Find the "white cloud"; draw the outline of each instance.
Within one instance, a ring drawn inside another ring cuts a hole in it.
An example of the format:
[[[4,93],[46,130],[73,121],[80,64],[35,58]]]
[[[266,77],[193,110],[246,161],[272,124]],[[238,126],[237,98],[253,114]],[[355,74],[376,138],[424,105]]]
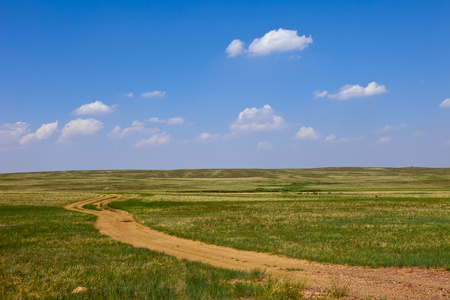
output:
[[[226,49],[226,53],[228,54],[228,57],[233,57],[241,54],[245,52],[244,47],[243,49],[244,42],[238,39],[236,39],[232,41]]]
[[[259,142],[258,142],[257,146],[257,150],[260,151],[269,151],[273,149],[273,145],[266,141],[261,141]]]
[[[319,139],[321,135],[311,127],[302,126],[300,129],[293,138],[295,139],[310,140],[314,140]]]
[[[337,138],[337,136],[333,134],[327,136],[324,141],[330,143],[337,143],[352,142],[356,142],[361,141],[364,139],[363,136],[354,137],[348,138]]]
[[[226,140],[231,140],[239,137],[239,136],[236,132],[233,132],[223,135],[223,139]]]
[[[323,98],[329,93],[326,91],[322,91],[318,90],[318,91],[313,92],[314,98]]]
[[[65,125],[61,131],[61,134],[58,141],[61,142],[69,142],[71,139],[95,134],[103,128],[103,124],[101,121],[94,119],[82,119],[78,118],[80,119],[73,120],[69,122]]]
[[[80,107],[74,110],[73,113],[77,115],[103,115],[111,113],[115,111],[115,109],[116,105],[108,106],[103,103],[103,102],[99,101],[95,101],[95,102],[83,105]]]
[[[18,122],[11,124],[12,123],[7,123],[0,126],[0,146],[17,146],[20,142],[22,136],[28,132],[29,124],[28,124],[24,122]]]
[[[146,128],[144,123],[138,121],[134,121],[131,126],[123,129],[122,130],[120,126],[115,126],[113,130],[107,134],[108,137],[113,138],[120,139],[133,136],[134,135],[148,135],[153,134],[159,131],[159,129],[155,128]]]
[[[195,141],[213,141],[217,139],[222,135],[218,134],[211,134],[204,132],[195,138]]]
[[[384,127],[380,129],[373,131],[376,133],[382,133],[397,130],[405,128],[409,127],[408,126],[407,124],[402,124],[395,126],[391,125],[387,125]]]
[[[281,28],[277,30],[272,30],[265,34],[263,37],[254,39],[247,51],[243,47],[243,42],[238,39],[233,40],[229,45],[226,50],[228,57],[233,57],[243,53],[247,53],[251,56],[268,55],[275,52],[282,52],[296,50],[300,51],[306,48],[313,40],[311,36],[307,37],[305,35],[301,36],[298,35],[296,30],[286,30]]]
[[[166,92],[162,91],[148,91],[150,92],[141,93],[140,96],[142,98],[148,98],[146,99],[155,98],[160,98],[165,96],[166,94]]]
[[[371,96],[381,94],[389,92],[384,85],[381,85],[374,81],[368,84],[367,87],[363,87],[357,84],[355,85],[346,85],[340,88],[339,92],[335,94],[330,94],[326,91],[320,91],[320,90],[313,92],[315,98],[320,98],[327,97],[332,99],[345,100],[352,98],[358,98]]]
[[[326,143],[327,142],[335,142],[337,137],[335,137],[337,136],[333,134],[328,136],[325,138]]]
[[[450,108],[450,98],[447,99],[446,99],[441,103],[440,103],[439,107],[442,108]]]
[[[134,96],[133,92],[128,92],[130,93],[124,93],[123,96],[131,98],[135,97]]]
[[[166,144],[166,143],[170,142],[171,139],[169,133],[168,135],[165,131],[161,133],[157,133],[148,138],[144,138],[138,141],[135,145],[135,147],[149,147]]]
[[[269,105],[265,105],[261,108],[247,108],[240,113],[236,121],[231,124],[230,129],[234,132],[243,132],[262,131],[277,130],[282,129],[286,127],[284,120],[281,116],[275,114],[275,112]]]
[[[384,144],[388,143],[392,141],[392,137],[383,137],[381,138],[376,142]]]
[[[291,60],[297,60],[301,58],[301,56],[297,54],[293,55],[290,55],[289,58]]]
[[[184,123],[185,119],[181,117],[178,117],[170,118],[166,120],[155,117],[154,117],[147,120],[148,122],[159,123],[165,123],[171,125],[181,125]]]
[[[56,120],[55,122],[46,124],[43,124],[35,133],[31,133],[26,135],[21,138],[20,143],[21,144],[26,144],[43,140],[50,138],[53,134],[57,131],[58,123]]]

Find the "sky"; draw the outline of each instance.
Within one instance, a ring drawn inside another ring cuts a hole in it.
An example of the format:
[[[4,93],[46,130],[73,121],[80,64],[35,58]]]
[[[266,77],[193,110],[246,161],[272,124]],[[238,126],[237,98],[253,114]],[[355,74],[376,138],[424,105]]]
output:
[[[450,167],[450,1],[279,1],[12,1],[0,0],[0,173],[39,171],[111,169],[258,168],[370,167]]]

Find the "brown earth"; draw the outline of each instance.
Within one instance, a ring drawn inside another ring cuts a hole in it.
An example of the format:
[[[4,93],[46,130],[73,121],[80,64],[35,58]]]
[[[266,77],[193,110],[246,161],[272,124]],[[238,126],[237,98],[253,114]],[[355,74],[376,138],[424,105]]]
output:
[[[450,299],[450,272],[443,269],[411,267],[399,268],[392,267],[384,268],[373,268],[319,263],[263,253],[239,250],[171,236],[151,229],[136,222],[130,213],[118,210],[107,210],[107,204],[111,201],[120,198],[120,195],[100,195],[98,197],[65,206],[66,209],[97,215],[98,219],[96,225],[100,232],[122,242],[160,252],[183,259],[209,264],[217,267],[247,271],[257,269],[273,276],[296,280],[307,280],[306,295],[311,298],[326,293],[334,285],[340,287],[348,286],[351,294],[345,299],[364,299],[372,297],[376,299]],[[86,204],[93,204],[102,210],[97,211],[81,208]]]

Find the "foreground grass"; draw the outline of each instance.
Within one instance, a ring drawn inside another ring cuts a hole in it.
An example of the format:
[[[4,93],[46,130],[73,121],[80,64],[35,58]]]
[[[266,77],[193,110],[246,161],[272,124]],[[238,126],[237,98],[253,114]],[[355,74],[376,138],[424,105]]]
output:
[[[70,212],[61,208],[29,206],[0,206],[0,299],[43,298],[138,299],[219,299],[242,298],[270,299],[274,298],[301,297],[304,284],[284,283],[270,278],[258,271],[248,273],[221,269],[187,261],[181,261],[168,256],[116,242],[108,237],[101,236],[93,226],[95,217],[88,215]],[[80,294],[71,294],[78,287],[86,287],[86,291]]]
[[[257,199],[251,202],[252,195],[246,194],[247,201],[212,201],[215,197],[209,197],[209,201],[190,202],[178,201],[150,201],[158,196],[127,200],[110,204],[114,208],[122,209],[132,212],[140,222],[157,230],[182,237],[240,249],[280,254],[292,257],[332,263],[371,266],[369,267],[392,266],[450,267],[450,203],[448,199],[390,198],[358,198],[348,199],[334,198],[328,195],[312,200],[305,200],[298,196],[293,196],[288,200],[280,200],[281,194],[266,195],[266,199],[279,198],[273,201]],[[177,199],[176,195],[171,195],[172,199]]]

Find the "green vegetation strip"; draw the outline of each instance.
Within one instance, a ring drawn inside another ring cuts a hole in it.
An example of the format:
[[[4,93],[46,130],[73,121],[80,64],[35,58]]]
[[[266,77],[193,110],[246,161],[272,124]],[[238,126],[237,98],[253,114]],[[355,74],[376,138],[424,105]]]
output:
[[[131,211],[140,222],[152,228],[177,236],[240,249],[273,253],[323,262],[368,266],[372,267],[393,266],[450,267],[450,204],[449,199],[436,198],[424,199],[417,198],[339,199],[334,198],[290,201],[199,201],[195,202],[171,201],[151,201],[147,198],[144,202],[138,198],[111,203],[110,207]]]

